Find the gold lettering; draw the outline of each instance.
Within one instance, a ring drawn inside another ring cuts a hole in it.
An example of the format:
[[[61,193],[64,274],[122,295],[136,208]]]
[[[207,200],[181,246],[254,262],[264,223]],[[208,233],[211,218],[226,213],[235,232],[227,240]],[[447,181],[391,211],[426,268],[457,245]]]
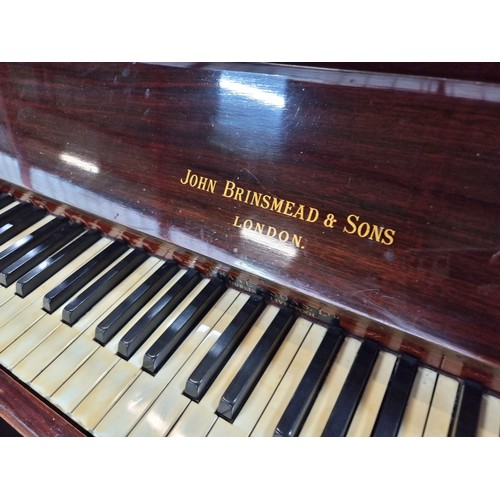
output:
[[[388,246],[392,245],[394,242],[394,238],[396,231],[393,229],[385,229],[384,233],[384,237],[388,239],[386,240],[382,240],[381,243]]]
[[[197,184],[198,189],[206,190],[207,182],[208,182],[208,178],[204,177],[200,177],[200,179],[198,185]]]
[[[267,195],[263,195],[262,200],[261,208],[268,209],[269,209],[270,205],[271,195],[265,194]]]
[[[302,243],[303,237],[297,234],[291,233],[285,230],[278,230],[276,227],[259,222],[250,219],[240,220],[240,216],[234,216],[233,225],[231,226],[239,228],[247,232],[253,232],[264,236],[265,237],[273,238],[278,240],[282,243],[288,243],[294,245],[295,247],[303,249]]]
[[[302,236],[296,235],[298,234],[293,234],[292,237],[292,242],[297,248],[301,248],[301,246]]]
[[[277,211],[275,212],[281,213],[281,209],[284,202],[284,200],[283,199],[273,198],[273,199],[270,210],[273,211]]]
[[[211,192],[213,194],[215,193],[215,189],[217,182],[217,181],[213,179],[209,179],[208,182],[209,182],[207,191]]]
[[[279,233],[278,237],[280,241],[285,242],[289,240],[289,233],[286,231],[284,230]]]
[[[359,237],[364,238],[369,234],[370,230],[370,224],[369,224],[366,222],[362,222],[358,227],[357,233]]]
[[[276,237],[277,231],[273,226],[268,226],[267,235],[267,236],[272,237]]]
[[[185,178],[180,179],[181,184],[185,185],[189,185],[190,187],[214,193],[217,182],[216,180],[207,177],[199,176],[191,171],[191,169],[188,169]]]
[[[224,191],[222,195],[222,196],[227,198],[231,198],[233,197],[234,189],[236,186],[236,184],[232,181],[227,180],[226,183]]]
[[[288,216],[292,216],[292,210],[295,205],[295,203],[290,201],[286,201],[285,206],[285,210],[284,208],[283,214]]]
[[[384,227],[382,226],[373,225],[369,239],[373,241],[374,237],[377,242],[381,242],[382,232],[383,234]]]
[[[386,229],[382,226],[371,224],[365,221],[358,224],[360,217],[351,213],[347,218],[347,222],[350,227],[344,226],[343,231],[348,234],[355,234],[361,238],[367,238],[373,241],[374,240],[379,243],[389,246],[393,244],[396,231],[392,229]]]
[[[234,181],[226,180],[222,193],[222,197],[233,199],[238,202],[243,203],[267,210],[310,223],[316,223],[321,215],[317,208],[276,197],[271,194],[265,194],[238,186]],[[342,232],[389,246],[394,245],[396,230],[362,220],[359,215],[349,214],[343,227]],[[233,227],[240,228],[272,238],[276,239],[283,243],[289,243],[298,248],[303,248],[302,244],[303,236],[249,219],[240,220],[240,216],[234,216]],[[186,169],[185,174],[179,180],[180,184],[215,194],[217,185],[217,180],[194,173],[191,169]],[[320,224],[331,230],[338,221],[333,213],[323,214]]]
[[[302,204],[298,205],[293,201],[278,198],[269,194],[265,194],[238,186],[232,181],[226,180],[222,196],[227,198],[231,198],[238,202],[251,205],[305,221],[312,223],[317,221],[319,217],[319,210],[313,207],[307,207]],[[199,188],[205,189],[214,192],[215,184],[210,184],[210,179],[206,180],[196,180]],[[331,213],[331,218],[326,225],[331,228],[336,221]]]
[[[251,205],[258,206],[260,206],[260,202],[262,197],[262,194],[257,192],[252,192],[252,194]]]
[[[191,173],[191,169],[188,169],[186,173],[186,177],[185,178],[180,180],[181,183],[183,184],[187,184]]]
[[[189,179],[189,184],[191,187],[195,187],[197,185],[198,181],[198,177],[197,175],[193,173]]]
[[[337,220],[334,215],[334,214],[329,213],[323,222],[324,226],[329,228],[333,228]]]
[[[350,234],[351,234],[355,233],[357,228],[355,223],[351,220],[354,218],[357,221],[360,217],[356,215],[351,214],[347,217],[347,221],[350,226],[351,226],[352,230],[348,230],[344,225],[343,232]]]
[[[316,222],[319,217],[319,212],[316,208],[310,207],[309,212],[309,214],[306,220],[308,222],[312,223]]]
[[[239,216],[235,216],[234,223],[233,221],[233,226],[235,227],[242,228],[241,223],[239,223]]]
[[[299,218],[300,220],[304,220],[304,209],[305,209],[304,205],[299,205],[299,207],[293,216],[295,218]]]
[[[234,195],[234,199],[238,201],[242,202],[242,200],[241,198],[244,192],[244,189],[240,187],[237,187]]]

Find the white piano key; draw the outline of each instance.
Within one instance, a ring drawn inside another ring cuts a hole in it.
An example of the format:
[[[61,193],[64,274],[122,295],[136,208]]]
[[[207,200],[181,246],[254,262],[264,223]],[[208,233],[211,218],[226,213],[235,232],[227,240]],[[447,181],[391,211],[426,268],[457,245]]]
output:
[[[361,344],[359,340],[349,337],[347,337],[344,341],[320,392],[302,429],[300,436],[308,437],[321,436],[333,408],[337,400]]]
[[[62,311],[67,303],[71,301],[73,297],[92,285],[101,275],[109,270],[117,261],[122,259],[126,254],[121,256],[115,261],[107,267],[97,276],[88,282],[56,310],[52,314],[48,314],[44,311],[40,309],[28,308],[22,313],[23,321],[16,321],[16,329],[19,323],[23,323],[26,316],[31,325],[25,330],[0,353],[0,361],[9,369],[13,368],[44,340],[57,328],[61,325],[62,317]],[[10,323],[5,326],[10,326]],[[33,320],[34,317],[38,318]]]
[[[183,414],[172,430],[169,435],[180,436],[206,436],[218,417],[215,412],[222,396],[224,392],[272,321],[278,312],[278,308],[274,306],[267,306],[267,308],[263,311],[219,374],[212,385],[208,390],[199,403],[191,402],[188,409]]]
[[[302,344],[306,335],[312,326],[311,322],[303,318],[299,318],[294,324],[259,381],[252,392],[233,423],[231,427],[240,429],[246,435],[250,435],[273,395],[292,362],[294,357]],[[223,424],[216,424],[217,428],[222,427]],[[219,417],[219,421],[224,420]]]
[[[43,312],[37,303],[33,307],[29,307],[19,312],[4,325],[0,329],[0,352],[4,351],[7,348],[20,337],[36,323],[46,315],[44,311]],[[54,318],[49,318],[49,327],[51,331],[58,326],[59,322]]]
[[[490,394],[484,394],[482,400],[478,426],[478,430],[477,435],[480,437],[499,437],[500,433],[500,399]]]
[[[63,352],[34,380],[32,386],[38,390],[43,394],[51,395],[68,379],[77,371],[88,358],[97,348],[101,348],[99,344],[93,340],[95,329],[95,325],[101,318],[100,316],[91,326],[84,331],[82,335],[73,340],[70,346]],[[154,257],[150,257],[136,272],[139,273],[148,268],[143,277],[126,293],[131,293],[145,280],[161,266],[162,262]],[[110,296],[103,299],[92,309],[102,315],[107,314],[106,309],[114,307],[114,304],[109,303],[115,300],[120,301],[124,298],[120,295],[121,285],[114,291],[110,292]],[[74,325],[77,329],[86,320],[87,314]],[[129,278],[133,279],[133,273],[126,281],[128,284]]]
[[[247,432],[239,427],[238,427],[219,417],[209,432],[208,437],[244,437],[249,436]]]
[[[311,327],[282,380],[278,386],[273,396],[252,432],[250,436],[272,436],[277,425],[280,419],[310,363],[326,332],[326,328],[316,324]]]
[[[141,365],[120,359],[120,360],[110,373],[98,384],[78,407],[73,414],[73,417],[87,429],[92,430],[110,410],[132,383],[142,372]],[[169,325],[187,307],[201,290],[208,284],[209,280],[205,279],[195,287],[169,316]],[[167,326],[162,323],[159,328],[166,328]]]
[[[170,437],[204,437],[208,434],[218,418],[216,414],[209,408],[205,406],[199,406],[195,403],[191,401],[174,426],[167,435]]]
[[[78,405],[71,413],[72,418],[88,430],[92,430],[111,406],[112,406],[139,375],[141,371],[135,366],[120,358],[117,363],[110,370],[89,393]]]
[[[49,316],[44,316],[36,321],[4,349],[0,354],[0,363],[7,368],[11,370],[29,353],[54,331],[60,326],[60,322],[56,318]]]
[[[76,407],[111,369],[118,361],[118,357],[105,349],[97,349],[88,359],[85,363],[81,365],[70,378],[65,381],[49,399],[56,406],[68,414]]]
[[[221,334],[249,299],[249,295],[241,293],[234,301],[227,311],[212,329],[208,332],[200,343],[194,347],[185,342],[184,349],[194,348],[183,356],[184,360],[182,367],[142,417],[129,434],[131,436],[164,436],[170,431],[191,400],[182,394],[187,379]],[[169,360],[159,373],[168,368]],[[174,355],[184,354],[180,348]]]
[[[139,375],[125,391],[112,407],[107,410],[93,430],[93,434],[97,436],[125,436],[140,418],[149,406],[161,392],[165,387],[165,382],[160,378],[154,377],[142,370]]]
[[[385,351],[381,351],[378,356],[369,379],[348,430],[347,437],[369,437],[372,431],[374,425],[397,358],[394,354]]]
[[[166,363],[154,377],[143,371],[139,376],[104,417],[94,430],[94,434],[98,436],[124,436],[131,430],[147,409],[176,374],[192,353],[226,312],[239,294],[235,289],[229,289],[223,295],[194,329]]]
[[[437,379],[437,372],[428,368],[419,367],[415,379],[408,401],[406,409],[398,432],[398,436],[403,437],[418,437],[423,435],[424,430],[433,394]]]
[[[87,313],[71,327],[63,323],[12,369],[13,373],[25,382],[29,383],[72,343],[81,333],[87,338],[89,343],[99,345],[92,340],[96,326],[101,319],[124,295],[129,293],[153,272],[161,263],[160,258],[150,257],[104,297]]]
[[[14,283],[10,285],[7,287],[0,286],[0,307],[13,297],[15,296],[16,286],[15,281]]]
[[[140,281],[134,279],[138,277],[134,272],[124,283],[111,292],[109,297],[102,299],[93,309],[94,314],[90,317],[92,324],[84,331],[82,335],[76,338],[68,348],[55,359],[51,365],[34,380],[33,387],[39,387],[48,395],[53,394],[54,402],[62,407],[72,409],[83,400],[99,381],[119,359],[114,353],[103,348],[93,340],[95,326],[107,312],[106,309],[115,305],[117,301],[121,300],[121,286],[128,287],[130,279],[135,282],[134,286],[128,289],[127,293],[131,293],[163,263],[152,256],[135,271],[140,274],[144,269],[148,270],[142,277]],[[78,389],[84,375],[90,369],[103,376],[95,380],[92,377],[90,385],[82,385],[82,390]],[[98,349],[106,351],[106,354],[96,354],[97,357],[89,357],[89,351],[93,352]],[[88,313],[73,326],[77,328],[88,320]],[[90,368],[84,366],[88,361]],[[99,366],[100,359],[103,366]],[[60,388],[57,393],[52,392]]]
[[[58,353],[59,353],[69,344],[70,340],[68,337],[67,325],[59,323],[55,329],[51,332],[30,352],[14,366],[10,369],[13,373],[26,383],[28,383],[45,368]],[[69,333],[72,334],[71,330]]]
[[[95,342],[91,342],[86,339],[78,338],[70,343],[67,348],[44,369],[30,384],[33,389],[43,396],[48,398],[52,396],[70,376],[78,370],[100,346]]]
[[[0,286],[0,307],[13,297],[15,296],[16,288],[16,284],[15,282],[8,286],[9,287]]]
[[[438,377],[427,420],[424,432],[424,437],[446,437],[448,434],[459,384],[457,380],[445,375],[441,374]]]

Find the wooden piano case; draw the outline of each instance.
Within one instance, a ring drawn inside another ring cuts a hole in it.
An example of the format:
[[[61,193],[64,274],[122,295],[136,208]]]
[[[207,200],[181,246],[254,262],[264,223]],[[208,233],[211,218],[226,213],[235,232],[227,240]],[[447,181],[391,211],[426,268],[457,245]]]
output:
[[[412,354],[424,363],[455,376],[477,380],[493,391],[500,391],[500,222],[500,87],[487,66],[482,69],[483,82],[475,81],[468,70],[454,66],[453,79],[434,71],[424,76],[412,74],[410,67],[383,68],[316,68],[277,64],[4,64],[0,65],[0,189],[162,256],[168,256],[211,275],[220,274],[234,287],[264,293],[271,302],[291,305],[304,315],[326,323],[336,316],[352,334],[373,339],[394,351]],[[6,372],[1,371],[0,412],[20,433],[65,434],[72,430],[24,388],[18,393]],[[36,430],[26,430],[31,399],[40,422]]]

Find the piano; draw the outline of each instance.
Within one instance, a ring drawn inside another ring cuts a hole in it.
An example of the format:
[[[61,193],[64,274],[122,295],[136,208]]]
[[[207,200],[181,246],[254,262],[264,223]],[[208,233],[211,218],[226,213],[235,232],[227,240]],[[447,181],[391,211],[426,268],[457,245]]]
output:
[[[0,67],[0,435],[46,436],[498,436],[500,432],[500,86],[497,79],[465,70],[450,74],[375,67],[313,67],[279,64],[185,64],[3,63]]]

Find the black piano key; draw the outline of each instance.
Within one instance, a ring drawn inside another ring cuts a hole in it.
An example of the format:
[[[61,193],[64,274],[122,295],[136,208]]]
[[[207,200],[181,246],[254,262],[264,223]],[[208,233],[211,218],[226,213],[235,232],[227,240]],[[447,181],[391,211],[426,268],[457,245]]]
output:
[[[90,281],[127,250],[126,244],[120,241],[114,241],[93,258],[73,273],[66,279],[46,294],[43,299],[43,309],[47,312],[52,313]]]
[[[295,320],[295,313],[289,308],[282,308],[271,323],[225,391],[219,403],[216,413],[228,421],[232,423],[239,413],[241,409],[274,356]]]
[[[202,290],[188,306],[147,351],[144,356],[143,363],[143,369],[151,374],[155,374],[165,363],[190,333],[204,315],[210,310],[226,289],[223,281],[217,278],[213,278]]]
[[[475,437],[477,434],[477,430],[483,394],[483,389],[480,383],[472,381],[466,380],[463,385],[460,397],[460,401],[454,420],[454,428],[453,435],[456,437]]]
[[[21,202],[6,211],[0,214],[0,227],[8,223],[12,223],[11,221],[15,218],[21,213],[26,213],[36,210],[36,208],[30,204],[26,202]]]
[[[361,345],[334,407],[323,432],[322,436],[333,437],[345,436],[356,410],[365,388],[379,352],[377,345],[371,341],[364,341]]]
[[[179,270],[179,266],[174,261],[167,261],[145,281],[129,296],[97,325],[94,339],[103,345],[110,341],[122,327],[152,298]]]
[[[410,356],[403,354],[399,359],[390,380],[372,432],[372,437],[396,437],[399,429],[413,385],[418,368],[418,363],[416,359]]]
[[[252,295],[240,311],[220,336],[202,360],[189,377],[185,385],[184,394],[193,400],[199,402],[211,385],[240,343],[244,336],[248,331],[257,317],[265,306],[265,302],[262,296]]]
[[[64,307],[62,314],[62,321],[71,326],[77,321],[86,313],[100,300],[148,258],[148,254],[140,249],[134,249],[107,272]]]
[[[59,217],[52,220],[38,229],[22,238],[8,247],[0,253],[0,268],[2,270],[11,264],[38,245],[46,240],[55,232],[65,225],[70,224],[64,218]]]
[[[16,283],[16,294],[21,297],[25,297],[40,286],[48,279],[68,264],[97,241],[101,237],[97,231],[88,231],[51,256],[20,278]]]
[[[274,437],[290,437],[297,436],[300,432],[307,418],[317,396],[327,375],[344,339],[341,328],[336,327],[332,327],[326,333],[303,377],[292,397],[274,432]]]
[[[0,228],[0,244],[4,244],[26,229],[40,220],[47,214],[43,209],[35,209],[30,206],[25,206],[23,211],[19,212],[17,216],[12,218]]]
[[[200,281],[201,277],[195,269],[189,269],[148,311],[145,315],[140,318],[124,336],[120,339],[118,347],[118,354],[125,359],[129,359],[150,335],[168,316]]]
[[[4,208],[14,202],[15,200],[10,194],[6,193],[2,193],[1,195],[0,193],[0,209]]]
[[[70,224],[63,226],[46,240],[25,254],[17,260],[5,268],[0,273],[0,283],[4,286],[10,286],[16,280],[35,267],[47,257],[54,253],[70,241],[86,230],[82,225]]]

